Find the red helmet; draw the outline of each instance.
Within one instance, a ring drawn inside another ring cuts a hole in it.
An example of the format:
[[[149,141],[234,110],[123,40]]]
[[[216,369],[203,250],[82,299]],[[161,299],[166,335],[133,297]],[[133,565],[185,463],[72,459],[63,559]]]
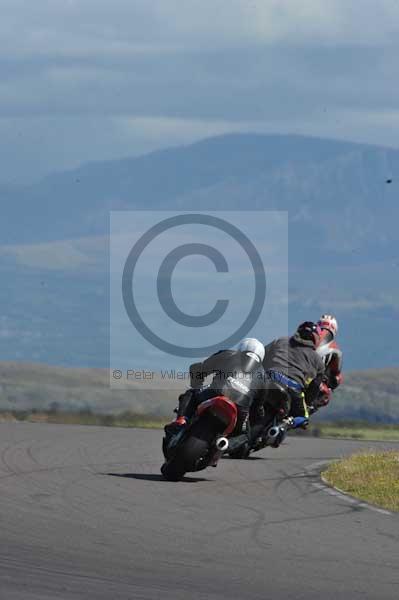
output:
[[[338,332],[338,324],[336,318],[331,315],[326,314],[322,315],[317,324],[321,329],[325,329],[331,332],[333,339],[335,338]]]

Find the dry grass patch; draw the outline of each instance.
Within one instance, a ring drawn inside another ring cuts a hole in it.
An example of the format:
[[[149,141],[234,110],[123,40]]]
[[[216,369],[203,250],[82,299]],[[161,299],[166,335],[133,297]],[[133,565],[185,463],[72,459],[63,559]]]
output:
[[[381,452],[368,451],[355,454],[338,462],[332,463],[326,471],[322,473],[325,480],[330,484],[360,499],[380,506],[389,510],[399,511],[399,451],[387,451]]]

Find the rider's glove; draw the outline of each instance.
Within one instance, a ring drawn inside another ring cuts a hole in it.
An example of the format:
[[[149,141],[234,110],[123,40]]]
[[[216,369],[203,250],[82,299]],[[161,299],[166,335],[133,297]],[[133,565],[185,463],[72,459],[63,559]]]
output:
[[[319,387],[320,393],[320,397],[318,400],[318,404],[321,406],[327,406],[330,400],[332,392],[331,388],[325,383],[324,382],[320,384],[320,389]]]
[[[341,373],[339,373],[339,374],[331,376],[330,379],[329,384],[331,389],[335,390],[342,382],[343,381],[343,377]]]

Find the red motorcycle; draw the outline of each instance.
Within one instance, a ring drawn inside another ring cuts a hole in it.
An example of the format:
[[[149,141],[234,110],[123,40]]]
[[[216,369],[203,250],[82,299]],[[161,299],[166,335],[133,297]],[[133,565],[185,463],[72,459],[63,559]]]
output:
[[[164,437],[163,444],[163,452],[166,459],[160,470],[162,474],[168,481],[180,481],[187,472],[194,472],[202,470],[209,466],[216,466],[218,461],[222,454],[228,451],[229,443],[228,437],[236,427],[238,413],[236,405],[225,396],[216,396],[200,403],[188,426],[168,440]]]

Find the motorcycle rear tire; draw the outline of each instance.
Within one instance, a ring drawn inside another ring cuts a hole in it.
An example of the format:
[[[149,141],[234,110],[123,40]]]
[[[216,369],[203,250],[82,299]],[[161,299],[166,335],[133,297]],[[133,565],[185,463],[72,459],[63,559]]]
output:
[[[230,458],[235,459],[246,459],[249,457],[250,451],[248,444],[244,444],[244,445],[235,450],[232,451],[228,453]]]
[[[161,470],[162,475],[169,481],[180,481],[187,471],[197,471],[209,465],[205,460],[203,466],[199,468],[197,465],[199,460],[207,455],[214,440],[217,432],[217,428],[215,428],[215,421],[205,416],[192,426],[188,436],[176,453],[174,457],[162,465]]]
[[[181,457],[176,457],[169,461],[164,463],[161,468],[161,472],[164,478],[169,481],[180,481],[183,477],[186,471],[184,463],[177,459]]]

